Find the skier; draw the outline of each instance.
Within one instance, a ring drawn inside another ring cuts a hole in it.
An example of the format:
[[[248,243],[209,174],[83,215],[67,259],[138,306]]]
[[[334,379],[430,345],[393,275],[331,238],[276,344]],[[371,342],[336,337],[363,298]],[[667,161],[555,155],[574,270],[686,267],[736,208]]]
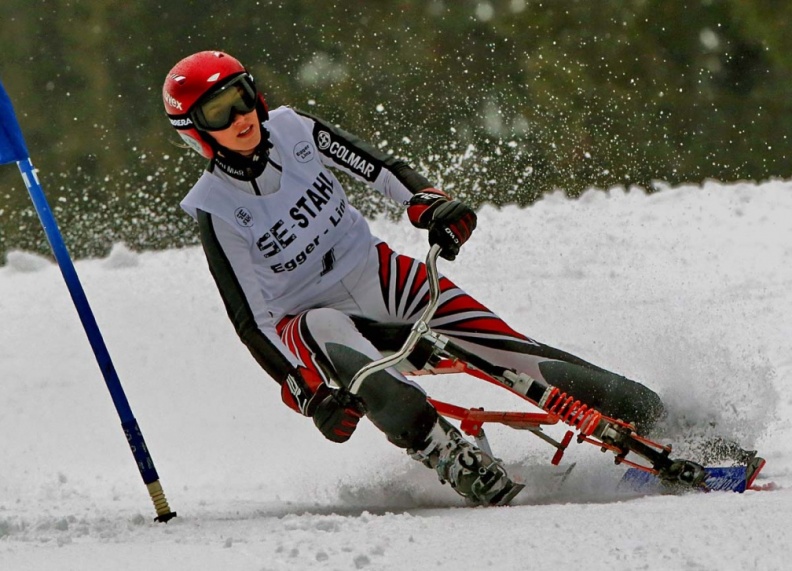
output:
[[[393,251],[388,244],[372,235],[365,219],[348,201],[342,185],[331,171],[340,171],[405,206],[410,223],[428,231],[429,243],[441,246],[441,256],[452,261],[476,227],[476,214],[469,206],[446,195],[406,163],[384,153],[326,121],[285,106],[271,111],[249,72],[237,59],[220,51],[202,51],[179,61],[168,74],[163,87],[164,106],[173,127],[189,146],[209,160],[208,167],[180,204],[196,221],[209,267],[238,335],[264,370],[280,385],[282,398],[289,407],[311,419],[326,438],[338,443],[347,441],[364,415],[393,443],[435,471],[472,504],[494,505],[507,503],[518,489],[499,460],[480,450],[434,410],[422,389],[393,369],[369,376],[354,396],[347,389],[353,376],[363,365],[382,357],[382,340],[365,335],[369,322],[411,323],[423,309],[426,276],[422,263]],[[645,432],[664,414],[660,397],[644,386],[517,332],[491,311],[443,277],[441,303],[430,327],[492,362],[554,385],[607,415],[637,423]]]

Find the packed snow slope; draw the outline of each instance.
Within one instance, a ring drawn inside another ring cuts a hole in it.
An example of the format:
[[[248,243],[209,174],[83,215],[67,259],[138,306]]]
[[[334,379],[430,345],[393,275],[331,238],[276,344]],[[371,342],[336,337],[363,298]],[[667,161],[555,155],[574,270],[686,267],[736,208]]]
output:
[[[0,275],[0,570],[151,570],[452,569],[456,571],[489,569],[686,570],[788,569],[792,540],[792,318],[792,182],[761,183],[672,187],[649,196],[639,190],[590,191],[575,201],[551,194],[529,208],[482,208],[477,231],[455,263],[442,262],[441,270],[524,333],[650,385],[663,396],[672,412],[664,434],[681,452],[709,434],[723,434],[759,449],[769,462],[758,484],[773,490],[647,497],[615,490],[623,469],[591,445],[571,444],[561,466],[577,465],[561,487],[549,466],[552,448],[528,433],[497,426],[488,431],[494,450],[527,485],[512,507],[468,509],[454,493],[365,422],[345,446],[326,442],[310,422],[281,405],[277,386],[258,367],[232,330],[199,248],[133,254],[119,244],[107,258],[75,264],[171,503],[180,516],[167,524],[152,523],[154,511],[131,456],[108,393],[57,266],[34,255],[12,251]],[[462,377],[423,380],[428,393],[467,405],[520,407],[505,391]],[[404,253],[424,257],[425,235],[408,224],[375,220],[374,231]]]

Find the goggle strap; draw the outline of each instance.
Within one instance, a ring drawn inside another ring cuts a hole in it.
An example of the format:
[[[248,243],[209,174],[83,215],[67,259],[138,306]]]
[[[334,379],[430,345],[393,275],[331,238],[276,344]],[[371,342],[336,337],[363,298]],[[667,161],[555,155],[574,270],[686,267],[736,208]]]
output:
[[[167,114],[171,124],[175,129],[180,130],[186,130],[194,128],[194,123],[189,113],[185,114]]]

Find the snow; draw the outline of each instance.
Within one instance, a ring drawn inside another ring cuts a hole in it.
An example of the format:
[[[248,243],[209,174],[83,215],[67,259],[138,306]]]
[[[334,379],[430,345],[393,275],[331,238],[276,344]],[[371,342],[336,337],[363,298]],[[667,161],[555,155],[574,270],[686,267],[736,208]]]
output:
[[[529,434],[498,426],[488,430],[493,449],[527,485],[512,507],[469,508],[431,473],[388,443],[367,423],[343,446],[325,441],[309,422],[280,404],[277,386],[263,374],[233,333],[199,247],[137,254],[118,244],[106,259],[79,261],[76,267],[150,450],[171,506],[180,516],[167,524],[153,523],[154,510],[134,464],[103,381],[57,267],[42,257],[12,251],[0,276],[0,570],[169,570],[434,569],[474,570],[571,569],[785,569],[792,541],[788,529],[792,500],[792,351],[792,181],[669,187],[651,196],[639,190],[590,191],[574,202],[554,193],[527,209],[483,207],[478,230],[455,263],[442,262],[441,270],[525,333],[648,384],[660,392],[673,409],[666,435],[684,449],[700,433],[719,432],[759,449],[769,462],[758,484],[775,490],[643,497],[615,490],[623,470],[592,446],[571,444],[561,466],[577,465],[561,487],[549,462],[553,449]],[[461,404],[517,407],[511,396],[479,381],[448,377],[423,382],[429,393]],[[423,257],[425,237],[407,223],[376,220],[374,231],[404,253]]]

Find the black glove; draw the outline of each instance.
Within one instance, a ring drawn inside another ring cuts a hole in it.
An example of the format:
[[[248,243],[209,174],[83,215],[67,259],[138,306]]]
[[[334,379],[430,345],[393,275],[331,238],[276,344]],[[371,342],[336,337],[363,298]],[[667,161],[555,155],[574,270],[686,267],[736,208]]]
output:
[[[440,255],[447,260],[454,260],[461,247],[469,238],[476,226],[477,217],[474,211],[467,205],[459,201],[450,199],[442,193],[434,189],[428,189],[423,192],[415,194],[410,201],[408,208],[408,216],[415,227],[429,229],[429,243],[439,245],[441,249]]]
[[[454,199],[439,205],[435,210],[429,226],[429,244],[438,244],[441,248],[440,256],[448,260],[454,260],[461,247],[469,238],[478,223],[476,213],[467,205]]]
[[[313,413],[313,419],[316,426],[328,440],[339,443],[347,442],[355,430],[360,419],[365,412],[361,400],[344,389],[334,389],[324,385],[315,395],[320,399]]]

